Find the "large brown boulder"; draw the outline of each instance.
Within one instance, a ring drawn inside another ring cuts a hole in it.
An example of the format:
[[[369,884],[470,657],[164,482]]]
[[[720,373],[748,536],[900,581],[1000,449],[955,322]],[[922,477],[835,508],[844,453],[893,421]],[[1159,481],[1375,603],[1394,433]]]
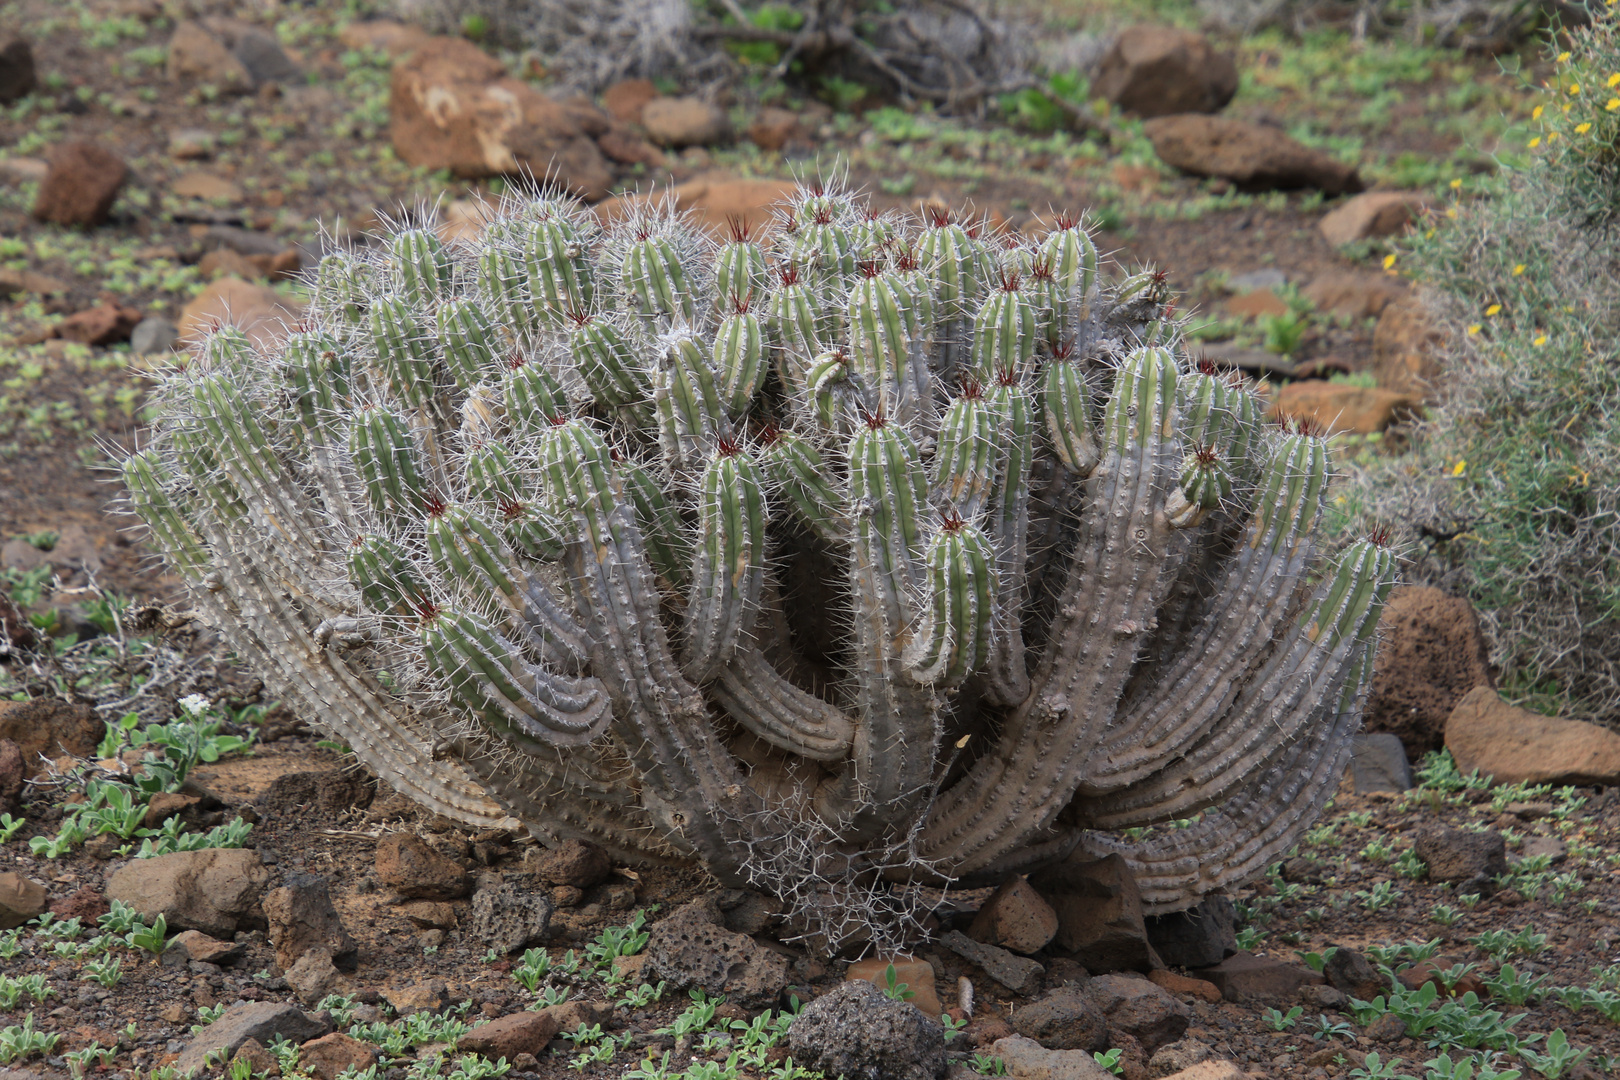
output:
[[[593,202],[607,195],[613,176],[599,149],[566,108],[522,81],[506,75],[503,64],[462,38],[435,38],[421,45],[393,68],[390,96],[390,132],[395,153],[407,163],[431,169],[447,169],[459,177],[474,178],[508,174],[528,174],[555,182],[572,194]]]
[[[1231,53],[1215,49],[1203,34],[1171,27],[1142,25],[1124,30],[1103,59],[1093,85],[1094,91],[1125,112],[1148,118],[1185,113],[1215,113],[1225,106],[1236,93],[1240,79]]]
[[[1279,129],[1218,116],[1183,114],[1148,120],[1143,128],[1161,159],[1173,167],[1197,176],[1226,178],[1245,191],[1305,188],[1316,188],[1330,195],[1361,192],[1363,184],[1355,169],[1322,152],[1306,147]]]
[[[1495,778],[1497,783],[1604,785],[1620,784],[1620,734],[1591,723],[1546,717],[1506,703],[1488,686],[1480,686],[1469,692],[1458,703],[1446,723],[1445,743],[1463,774],[1476,771]]]
[[[1417,762],[1423,754],[1443,747],[1447,722],[1458,702],[1473,688],[1494,686],[1485,640],[1476,614],[1467,599],[1449,595],[1433,587],[1412,585],[1395,589],[1382,614],[1379,627],[1380,639],[1364,722],[1368,731],[1390,733],[1400,738],[1410,761]]]
[[[270,874],[252,849],[209,849],[131,860],[108,878],[107,897],[130,905],[149,923],[162,914],[169,930],[196,929],[212,937],[229,940],[242,925],[264,923],[260,900]]]

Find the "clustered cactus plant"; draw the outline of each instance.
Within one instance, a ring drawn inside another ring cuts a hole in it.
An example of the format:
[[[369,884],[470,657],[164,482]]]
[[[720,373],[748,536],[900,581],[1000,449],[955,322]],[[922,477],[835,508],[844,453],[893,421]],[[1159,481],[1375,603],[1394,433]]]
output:
[[[676,215],[648,206],[605,228],[586,210],[542,197],[510,200],[475,241],[443,244],[429,228],[398,228],[377,246],[324,257],[307,323],[267,352],[222,328],[165,378],[153,441],[123,468],[133,503],[212,621],[273,688],[395,786],[436,811],[469,823],[520,825],[544,841],[582,836],[631,861],[699,860],[722,880],[754,882],[782,896],[826,944],[899,932],[926,885],[997,880],[1075,854],[1123,854],[1151,912],[1176,910],[1260,870],[1312,823],[1345,766],[1394,558],[1376,537],[1323,566],[1315,535],[1330,464],[1321,438],[1269,425],[1242,379],[1188,363],[1162,275],[1141,272],[1109,284],[1083,225],[1065,217],[1037,240],[932,211],[920,222],[873,211],[845,191],[804,187],[761,239],[740,226],[718,244]]]

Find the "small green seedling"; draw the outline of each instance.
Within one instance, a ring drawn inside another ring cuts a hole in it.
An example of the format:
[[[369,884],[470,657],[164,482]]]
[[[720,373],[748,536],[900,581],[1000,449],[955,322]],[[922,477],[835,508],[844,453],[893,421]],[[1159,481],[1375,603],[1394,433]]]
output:
[[[883,973],[883,981],[880,987],[885,996],[892,1000],[903,1001],[912,1000],[916,995],[906,983],[899,982],[897,970],[894,964],[890,962]]]

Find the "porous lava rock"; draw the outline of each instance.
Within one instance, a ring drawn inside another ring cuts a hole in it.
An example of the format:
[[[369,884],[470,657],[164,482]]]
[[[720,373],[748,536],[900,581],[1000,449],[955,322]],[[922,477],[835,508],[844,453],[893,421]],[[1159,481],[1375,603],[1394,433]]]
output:
[[[943,1026],[905,1003],[888,998],[876,986],[863,980],[847,981],[806,1006],[787,1032],[790,1052],[795,1061],[829,1076],[841,1076],[848,1080],[935,1080],[946,1072],[945,1046]]]
[[[701,989],[711,995],[720,994],[746,1009],[756,1010],[772,1006],[789,977],[786,959],[761,947],[751,937],[727,930],[713,896],[691,902],[652,926],[646,948],[649,966],[656,977],[668,981],[672,987]]]

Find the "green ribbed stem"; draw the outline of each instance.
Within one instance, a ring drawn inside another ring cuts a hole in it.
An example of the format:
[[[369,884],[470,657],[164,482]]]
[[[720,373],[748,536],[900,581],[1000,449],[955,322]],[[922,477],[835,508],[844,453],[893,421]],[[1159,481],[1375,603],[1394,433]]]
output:
[[[994,603],[993,553],[988,539],[973,526],[954,519],[948,522],[930,543],[926,557],[927,596],[924,620],[904,661],[917,682],[946,686],[955,685],[981,668],[988,659]]]

